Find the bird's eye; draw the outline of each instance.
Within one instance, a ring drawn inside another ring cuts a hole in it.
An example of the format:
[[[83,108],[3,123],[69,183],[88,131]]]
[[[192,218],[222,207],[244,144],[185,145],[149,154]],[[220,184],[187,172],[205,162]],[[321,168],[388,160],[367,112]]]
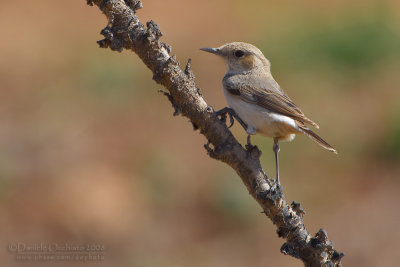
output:
[[[245,53],[241,50],[236,50],[234,53],[234,55],[238,58],[242,57]]]

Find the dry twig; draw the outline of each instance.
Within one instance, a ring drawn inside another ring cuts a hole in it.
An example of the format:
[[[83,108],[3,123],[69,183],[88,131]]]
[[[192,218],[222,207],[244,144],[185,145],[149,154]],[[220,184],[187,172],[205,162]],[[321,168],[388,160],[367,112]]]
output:
[[[325,231],[321,229],[312,237],[305,228],[302,220],[304,212],[299,203],[294,202],[288,205],[280,188],[275,186],[274,180],[268,180],[262,169],[259,159],[261,152],[256,146],[243,147],[237,141],[227,127],[224,120],[217,117],[212,107],[206,103],[194,81],[194,75],[190,69],[190,59],[184,71],[182,71],[174,55],[170,56],[171,49],[167,44],[159,40],[162,34],[158,25],[152,21],[147,22],[146,27],[141,23],[136,15],[136,10],[142,7],[141,2],[136,0],[86,0],[89,5],[95,4],[106,16],[108,20],[107,26],[100,32],[105,38],[98,42],[101,47],[119,51],[124,49],[131,50],[136,53],[153,73],[153,80],[162,85],[169,91],[164,93],[171,102],[175,110],[174,115],[180,114],[190,119],[195,129],[199,129],[209,142],[205,146],[210,157],[224,162],[233,168],[241,178],[250,193],[263,209],[264,213],[268,216],[277,227],[278,236],[287,240],[281,248],[281,252],[301,259],[306,266],[341,266],[340,260],[344,254],[335,250]]]

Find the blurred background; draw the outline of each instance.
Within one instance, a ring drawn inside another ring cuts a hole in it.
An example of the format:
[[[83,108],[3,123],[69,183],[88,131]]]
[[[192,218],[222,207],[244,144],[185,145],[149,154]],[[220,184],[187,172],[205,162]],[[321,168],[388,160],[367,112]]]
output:
[[[134,53],[125,51],[121,53],[99,48],[95,41],[103,39],[99,32],[106,24],[105,16],[95,7],[86,6],[86,1],[11,1],[2,1],[0,12],[0,200],[0,255],[3,266],[57,265],[70,266],[68,261],[48,262],[18,261],[10,246],[19,242],[27,245],[41,244],[104,245],[104,259],[99,261],[78,261],[73,265],[112,266],[302,266],[301,262],[278,252],[284,240],[278,239],[275,228],[248,193],[238,176],[227,165],[209,158],[204,150],[205,138],[194,130],[186,118],[172,116],[173,110],[166,98],[157,92],[161,87],[151,80],[152,74]],[[400,150],[400,1],[390,1],[261,1],[167,1],[145,0],[138,15],[142,22],[152,19],[161,26],[165,41],[172,46],[182,66],[191,58],[196,80],[206,99],[216,110],[227,105],[221,91],[221,80],[225,72],[225,64],[218,58],[200,51],[200,47],[215,47],[231,41],[244,41],[257,45],[272,62],[272,73],[281,86],[312,120],[321,125],[317,133],[338,149],[338,156],[324,150],[306,137],[300,136],[291,143],[282,143],[280,157],[282,185],[288,201],[298,200],[307,212],[304,221],[311,234],[324,227],[337,250],[345,252],[343,266],[395,266],[398,262],[399,240]],[[271,139],[256,136],[253,141],[263,152],[261,160],[268,175],[273,178],[275,170]],[[244,131],[236,124],[232,131],[243,144],[246,138]]]

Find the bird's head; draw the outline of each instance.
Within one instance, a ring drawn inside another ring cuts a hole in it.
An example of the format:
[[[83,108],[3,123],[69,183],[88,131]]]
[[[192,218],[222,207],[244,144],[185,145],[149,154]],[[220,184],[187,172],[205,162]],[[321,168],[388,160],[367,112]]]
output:
[[[250,44],[241,42],[234,42],[225,44],[217,48],[201,48],[201,50],[215,54],[220,56],[224,58],[227,64],[227,73],[245,73],[258,68],[262,68],[265,70],[270,71],[270,62],[266,59],[261,51],[256,47]]]

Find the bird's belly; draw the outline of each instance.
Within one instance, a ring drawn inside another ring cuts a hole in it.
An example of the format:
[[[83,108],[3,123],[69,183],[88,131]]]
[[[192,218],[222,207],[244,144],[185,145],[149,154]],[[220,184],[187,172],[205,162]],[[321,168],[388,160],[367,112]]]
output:
[[[240,99],[231,96],[227,96],[227,100],[228,104],[248,126],[247,132],[250,134],[254,134],[257,133],[264,136],[272,138],[277,138],[283,141],[288,141],[292,140],[299,131],[297,126],[294,120],[289,117],[275,113],[254,104],[248,103]]]

